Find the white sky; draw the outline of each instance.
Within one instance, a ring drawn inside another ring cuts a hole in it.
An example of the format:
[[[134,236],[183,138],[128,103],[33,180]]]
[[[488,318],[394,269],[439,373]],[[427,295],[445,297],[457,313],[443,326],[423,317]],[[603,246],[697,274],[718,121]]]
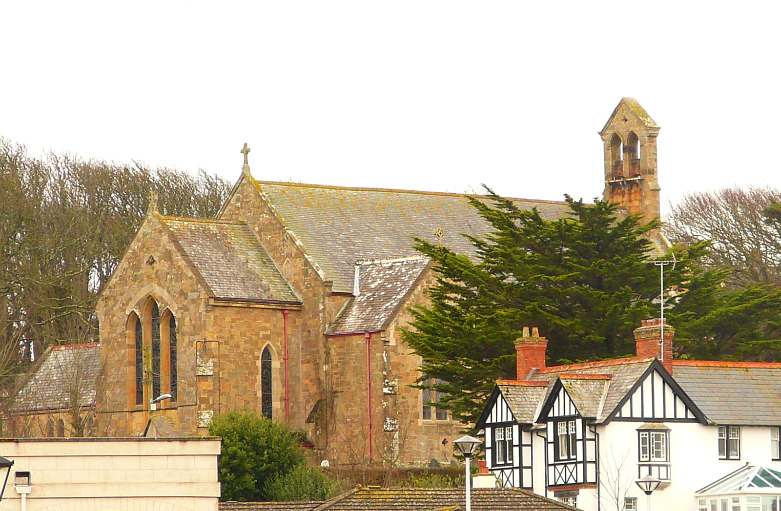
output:
[[[0,135],[38,155],[50,150],[118,162],[136,161],[195,172],[201,167],[235,182],[240,173],[243,142],[249,142],[251,171],[257,179],[341,185],[461,192],[479,190],[483,182],[505,196],[560,200],[565,192],[589,200],[603,193],[602,142],[597,134],[622,96],[635,97],[661,127],[657,148],[664,209],[684,194],[735,185],[781,187],[780,158],[775,154],[781,138],[781,39],[779,2],[655,1],[588,2],[413,0],[200,2],[192,1],[80,2],[0,1]]]

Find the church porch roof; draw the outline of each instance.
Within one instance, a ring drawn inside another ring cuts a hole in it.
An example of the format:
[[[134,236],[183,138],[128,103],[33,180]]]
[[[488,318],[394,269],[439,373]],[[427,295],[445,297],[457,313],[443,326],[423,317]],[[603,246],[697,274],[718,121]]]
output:
[[[95,405],[97,380],[100,370],[100,345],[96,343],[54,346],[44,354],[40,363],[16,395],[11,406],[11,412],[30,412],[67,409],[71,407],[71,396],[77,396],[79,407],[89,407]]]
[[[337,318],[326,335],[342,335],[352,333],[377,332],[385,329],[409,291],[424,272],[428,264],[428,259],[424,257],[412,257],[399,259],[358,262],[355,269],[354,296]]]

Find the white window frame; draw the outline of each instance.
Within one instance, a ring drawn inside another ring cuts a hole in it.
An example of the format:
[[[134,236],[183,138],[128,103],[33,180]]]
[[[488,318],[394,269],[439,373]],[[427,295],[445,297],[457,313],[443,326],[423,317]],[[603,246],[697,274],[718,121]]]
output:
[[[564,504],[573,507],[577,507],[577,496],[562,496],[564,497],[559,497],[558,500]]]
[[[556,438],[557,448],[555,457],[557,461],[567,461],[576,459],[577,455],[577,424],[576,420],[561,420],[556,423]]]
[[[739,460],[741,456],[740,455],[741,431],[740,426],[718,426],[718,437],[719,459],[724,460]]]
[[[669,462],[669,430],[640,430],[638,435],[639,449],[639,462],[661,463],[665,463]]]
[[[624,499],[624,503],[623,510],[626,511],[637,511],[638,509],[638,499],[635,497],[625,497]]]
[[[493,428],[494,442],[493,448],[496,449],[494,459],[496,465],[512,465],[514,459],[513,454],[513,425],[508,426],[499,426]]]
[[[773,461],[777,461],[781,460],[781,427],[775,426],[771,428],[771,458]]]

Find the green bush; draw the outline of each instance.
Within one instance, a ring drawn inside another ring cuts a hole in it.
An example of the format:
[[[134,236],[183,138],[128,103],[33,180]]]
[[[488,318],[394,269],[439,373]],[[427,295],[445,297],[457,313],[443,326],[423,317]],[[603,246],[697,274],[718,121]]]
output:
[[[327,500],[341,493],[342,489],[340,483],[329,476],[321,469],[309,466],[303,463],[286,474],[276,476],[267,482],[266,489],[268,499],[272,501],[318,501]]]
[[[213,418],[209,431],[211,435],[222,437],[222,452],[219,459],[219,474],[222,490],[221,500],[250,501],[262,501],[269,500],[267,483],[274,478],[284,476],[300,465],[305,463],[304,455],[295,435],[284,426],[270,420],[261,415],[249,412],[231,412]]]

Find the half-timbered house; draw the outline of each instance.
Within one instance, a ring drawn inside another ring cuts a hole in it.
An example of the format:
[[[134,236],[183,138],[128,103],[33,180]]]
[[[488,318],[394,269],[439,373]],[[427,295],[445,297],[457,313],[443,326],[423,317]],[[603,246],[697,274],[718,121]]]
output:
[[[497,485],[526,488],[586,510],[646,509],[647,499],[634,482],[647,475],[662,482],[653,496],[654,508],[706,511],[762,511],[780,508],[781,490],[777,485],[743,487],[715,484],[721,479],[749,464],[781,472],[781,364],[672,360],[673,328],[658,320],[648,320],[636,332],[637,357],[551,367],[544,364],[547,341],[534,330],[516,341],[518,380],[498,382],[476,427],[484,431],[486,464],[497,478]]]

